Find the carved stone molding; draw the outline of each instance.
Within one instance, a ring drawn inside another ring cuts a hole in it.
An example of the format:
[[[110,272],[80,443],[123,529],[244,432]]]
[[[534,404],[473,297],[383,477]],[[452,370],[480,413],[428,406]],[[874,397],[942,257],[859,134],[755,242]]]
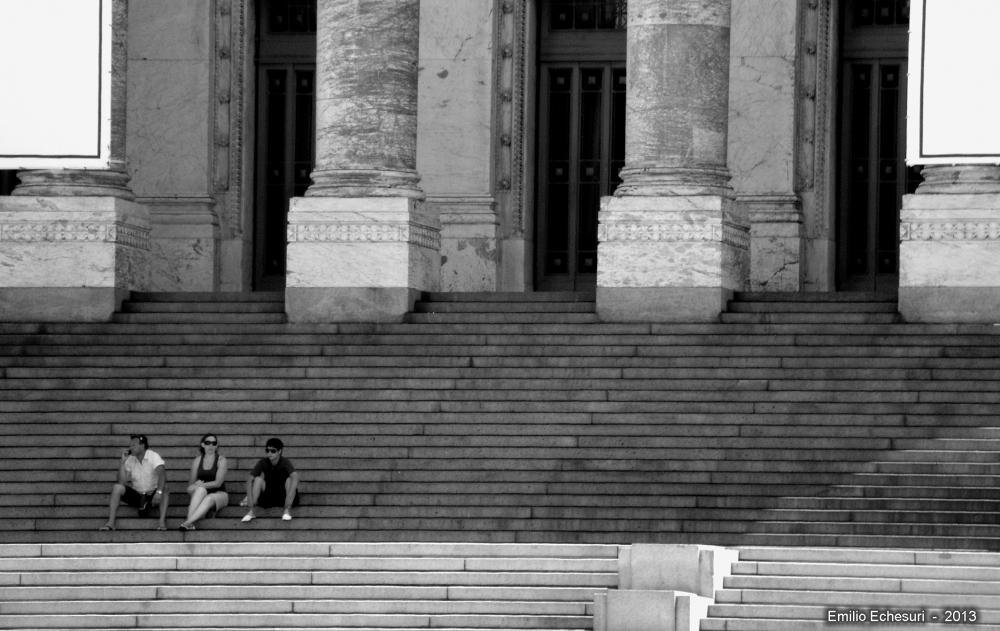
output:
[[[243,163],[243,120],[245,115],[244,68],[247,40],[246,26],[247,0],[217,0],[215,20],[214,150],[213,181],[218,204],[216,210],[220,216],[224,240],[242,235]]]
[[[747,195],[738,197],[737,201],[747,209],[751,224],[770,223],[802,223],[803,219],[801,208],[801,201],[797,195]]]
[[[804,218],[804,224],[807,235],[813,238],[830,238],[833,223],[830,204],[832,183],[829,171],[831,133],[834,122],[836,85],[837,52],[836,48],[838,0],[797,0],[799,4],[799,30],[796,73],[798,118],[797,129],[795,186],[798,193],[810,193]]]
[[[527,0],[497,0],[496,10],[495,111],[494,132],[495,136],[494,151],[495,194],[498,214],[502,217],[502,223],[514,238],[524,237],[525,221],[523,204],[524,114]]]
[[[404,242],[439,251],[441,242],[440,229],[414,224],[354,224],[336,223],[334,224],[308,224],[292,225],[287,228],[287,239],[289,243],[301,242],[306,243],[349,243],[353,242],[368,243]]]
[[[601,243],[616,242],[703,242],[718,241],[745,251],[750,249],[750,237],[747,228],[727,223],[702,223],[696,224],[681,222],[666,222],[664,223],[616,223],[601,225],[598,229],[598,238]]]
[[[150,228],[120,223],[109,224],[80,222],[25,222],[0,225],[0,242],[107,242],[149,251],[150,247]]]
[[[985,241],[1000,240],[1000,222],[984,222],[969,221],[965,222],[900,222],[900,241]]]

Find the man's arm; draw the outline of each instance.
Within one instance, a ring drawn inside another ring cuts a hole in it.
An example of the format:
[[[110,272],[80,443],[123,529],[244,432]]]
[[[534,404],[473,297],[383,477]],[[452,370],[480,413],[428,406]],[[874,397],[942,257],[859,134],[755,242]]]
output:
[[[123,458],[118,473],[118,478],[117,483],[123,486],[125,486],[128,479],[128,475],[126,471],[126,462]]]
[[[286,496],[286,504],[285,509],[290,510],[297,492],[297,487],[299,480],[299,476],[297,471],[293,471],[289,477],[289,487]]]
[[[157,493],[162,493],[164,490],[166,482],[165,465],[158,465],[154,471],[157,475]]]

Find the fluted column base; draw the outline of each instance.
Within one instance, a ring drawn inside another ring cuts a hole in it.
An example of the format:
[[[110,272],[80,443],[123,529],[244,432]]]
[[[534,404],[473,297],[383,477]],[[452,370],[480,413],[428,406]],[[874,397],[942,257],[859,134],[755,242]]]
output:
[[[699,196],[645,197],[608,197],[602,199],[598,238],[597,311],[601,320],[613,322],[715,322],[733,292],[745,289],[750,265],[748,224],[743,212],[729,197],[704,195]]]
[[[292,198],[289,215],[286,283],[286,311],[291,322],[402,322],[404,315],[411,310],[421,291],[438,291],[440,281],[440,227],[437,217],[425,210],[422,203],[408,197],[352,198],[330,197]]]
[[[315,171],[310,175],[314,183],[308,188],[305,197],[329,197],[352,198],[377,197],[400,197],[423,201],[425,194],[418,185],[420,177],[416,171],[364,170],[335,170]]]
[[[50,169],[52,170],[40,170],[22,171],[17,174],[20,183],[12,192],[12,196],[58,197],[111,197],[128,201],[135,201],[135,195],[128,186],[131,177],[123,171],[99,170]]]
[[[922,173],[925,179],[915,194],[904,196],[901,220],[899,311],[907,322],[947,322],[1000,323],[1000,167],[974,165],[926,166]]]
[[[635,167],[627,166],[620,171],[623,181],[614,194],[618,197],[662,197],[711,195],[732,198],[734,193],[730,183],[731,175],[727,167]]]

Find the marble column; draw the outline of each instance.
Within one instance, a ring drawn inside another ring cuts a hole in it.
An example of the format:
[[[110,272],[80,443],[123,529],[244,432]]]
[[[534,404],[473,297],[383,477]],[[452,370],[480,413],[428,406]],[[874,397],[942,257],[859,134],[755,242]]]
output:
[[[924,180],[913,195],[904,195],[901,219],[899,311],[907,322],[967,322],[990,323],[1000,322],[1000,166],[986,165],[924,166],[922,173]]]
[[[440,272],[440,225],[425,209],[416,166],[417,92],[420,0],[320,0],[318,10],[317,77],[317,153],[312,185],[304,198],[292,199],[289,215],[286,308],[292,322],[399,322],[421,292],[438,289]]]
[[[51,168],[18,172],[20,183],[8,198],[0,199],[0,321],[107,321],[132,290],[146,290],[149,280],[150,222],[146,208],[135,203],[126,168],[127,35],[128,0],[114,0],[112,6],[111,123],[109,168],[88,170]]]
[[[598,315],[607,321],[715,321],[734,291],[745,287],[749,265],[749,239],[747,221],[734,201],[727,161],[730,29],[731,0],[633,0],[628,4],[628,86],[626,108],[626,164],[621,174],[623,182],[613,197],[603,199],[600,213],[597,296]]]

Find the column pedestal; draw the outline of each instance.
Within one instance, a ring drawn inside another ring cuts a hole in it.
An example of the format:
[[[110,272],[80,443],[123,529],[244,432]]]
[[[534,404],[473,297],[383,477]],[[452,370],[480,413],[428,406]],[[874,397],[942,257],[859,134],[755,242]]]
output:
[[[600,213],[597,294],[597,311],[601,320],[619,322],[715,322],[735,291],[742,290],[749,270],[749,238],[747,222],[732,199],[720,196],[702,195],[667,197],[612,197],[603,199]]]
[[[750,291],[792,292],[803,291],[803,220],[797,196],[782,196],[749,195],[741,198],[737,202],[747,208],[750,221],[751,251],[752,266],[749,277]]]
[[[629,3],[627,40],[629,76],[626,99],[625,144],[626,162],[613,198],[602,198],[598,234],[597,312],[601,320],[619,322],[715,322],[734,291],[743,289],[749,269],[748,223],[741,208],[734,203],[727,162],[729,82],[730,0],[705,0],[696,3],[671,0],[635,0]]]
[[[1000,166],[948,166],[943,167],[924,167],[924,180],[916,194],[904,196],[901,222],[899,311],[907,322],[951,322],[1000,323]]]
[[[286,285],[286,311],[291,322],[401,322],[405,313],[410,312],[421,291],[438,291],[440,275],[440,227],[435,217],[425,211],[421,202],[408,197],[356,198],[307,197],[292,199],[289,214]]]
[[[213,292],[219,289],[220,254],[218,245],[220,229],[218,216],[213,212],[215,202],[210,198],[146,198],[142,200],[149,208],[152,230],[151,252],[152,258],[151,291],[170,292]]]
[[[0,199],[0,321],[58,322],[63,321],[107,322],[131,291],[143,291],[148,288],[149,276],[150,224],[147,210],[143,206],[115,197],[54,197],[13,196]]]
[[[495,202],[492,197],[481,197],[442,196],[429,198],[425,203],[429,210],[440,217],[441,227],[441,291],[452,292],[494,292],[499,290],[499,256],[498,245],[499,219],[494,211]]]

